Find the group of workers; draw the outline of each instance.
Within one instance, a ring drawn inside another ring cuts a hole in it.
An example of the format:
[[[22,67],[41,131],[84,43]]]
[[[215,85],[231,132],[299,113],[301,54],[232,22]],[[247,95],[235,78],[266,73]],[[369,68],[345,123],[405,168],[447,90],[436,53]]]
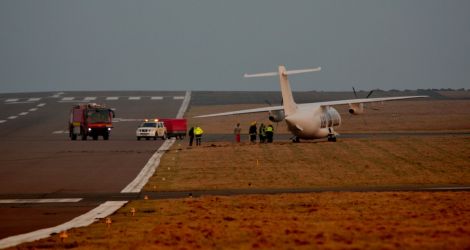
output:
[[[252,122],[249,128],[249,139],[251,143],[256,143],[257,137],[258,135],[260,143],[272,143],[274,134],[274,128],[272,124],[268,124],[267,126],[261,123],[258,129],[257,122]],[[189,146],[193,145],[194,138],[196,138],[196,146],[201,146],[202,136],[204,132],[200,126],[197,125],[190,128],[188,132],[189,138]],[[236,127],[235,127],[233,132],[235,136],[235,140],[238,144],[241,140],[241,130],[240,123],[237,123]]]
[[[257,125],[257,122],[254,122],[250,125],[249,130],[249,141],[256,144],[257,136],[259,137],[259,142],[262,143],[272,143],[273,141],[274,132],[274,128],[272,124],[268,124],[267,126],[262,123],[260,125],[258,129]],[[240,142],[240,138],[241,130],[240,125],[238,122],[235,128],[234,127],[235,140],[236,142]]]
[[[196,126],[191,127],[188,133],[189,137],[189,146],[192,146],[194,138],[195,136],[196,140],[196,146],[201,146],[202,136],[204,132],[201,127],[200,127],[196,125]]]

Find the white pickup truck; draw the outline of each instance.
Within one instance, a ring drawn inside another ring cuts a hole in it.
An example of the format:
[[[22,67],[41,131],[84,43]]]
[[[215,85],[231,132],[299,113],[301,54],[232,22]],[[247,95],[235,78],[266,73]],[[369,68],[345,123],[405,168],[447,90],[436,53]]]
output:
[[[158,138],[165,140],[167,139],[167,130],[163,122],[159,121],[156,119],[151,121],[147,120],[146,120],[137,128],[136,133],[137,140],[141,140],[139,139],[144,138],[148,141],[151,137],[155,140]]]

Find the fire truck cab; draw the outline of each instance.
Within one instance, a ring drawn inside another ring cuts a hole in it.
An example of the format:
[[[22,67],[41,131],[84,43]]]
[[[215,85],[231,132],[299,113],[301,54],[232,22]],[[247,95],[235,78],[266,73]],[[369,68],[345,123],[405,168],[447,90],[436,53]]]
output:
[[[97,140],[99,136],[102,136],[104,140],[108,140],[110,135],[111,129],[113,128],[112,121],[115,115],[113,110],[107,108],[103,105],[93,103],[88,104],[82,104],[73,106],[70,113],[69,126],[69,136],[72,140],[76,140],[79,135],[82,140],[87,140],[87,137],[90,136],[95,140]]]

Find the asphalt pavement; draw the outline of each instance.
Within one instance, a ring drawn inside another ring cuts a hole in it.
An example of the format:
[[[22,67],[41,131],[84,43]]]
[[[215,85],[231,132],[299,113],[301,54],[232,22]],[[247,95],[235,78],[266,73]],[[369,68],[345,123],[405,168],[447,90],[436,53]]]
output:
[[[136,141],[135,131],[142,118],[175,117],[181,105],[185,92],[147,92],[61,92],[5,94],[0,96],[0,196],[5,195],[16,199],[33,194],[41,196],[60,195],[118,193],[137,176],[149,159],[162,144],[162,140]],[[0,204],[0,239],[10,236],[60,224],[96,207],[105,200],[75,203],[40,203],[36,204],[14,203]],[[109,141],[98,140],[72,141],[68,138],[67,127],[70,109],[75,104],[89,102],[105,104],[110,108],[115,109],[116,119]]]

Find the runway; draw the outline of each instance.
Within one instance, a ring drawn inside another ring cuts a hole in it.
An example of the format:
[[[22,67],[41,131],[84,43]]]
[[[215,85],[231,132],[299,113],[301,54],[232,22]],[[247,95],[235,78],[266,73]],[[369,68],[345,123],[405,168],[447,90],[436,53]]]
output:
[[[136,141],[135,131],[141,119],[157,117],[175,117],[185,96],[185,92],[157,92],[60,92],[4,94],[0,96],[0,196],[7,194],[14,199],[19,199],[26,194],[38,194],[42,196],[68,194],[64,196],[78,194],[119,193],[137,176],[149,159],[162,144],[162,140]],[[22,203],[0,204],[0,239],[10,236],[60,224],[88,211],[99,205],[103,200],[78,202],[43,203],[32,206]],[[71,105],[85,102],[93,102],[105,104],[109,107],[115,109],[116,119],[109,141],[100,140],[96,141],[72,141],[68,138],[67,125]]]

